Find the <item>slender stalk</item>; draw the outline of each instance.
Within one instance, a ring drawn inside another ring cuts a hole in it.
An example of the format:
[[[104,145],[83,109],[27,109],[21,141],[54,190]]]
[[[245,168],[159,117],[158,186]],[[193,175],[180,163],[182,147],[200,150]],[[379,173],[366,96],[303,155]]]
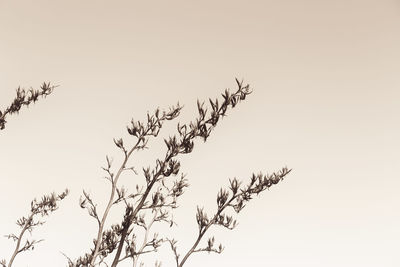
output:
[[[122,231],[120,240],[118,248],[116,254],[112,263],[111,267],[115,267],[118,265],[120,256],[121,254],[124,243],[124,241],[128,233],[129,228],[131,224],[130,221],[132,221],[143,206],[145,201],[157,179],[158,178],[154,178],[147,188],[141,199],[141,200],[129,218],[129,223],[127,223],[124,227]],[[158,175],[157,177],[161,174],[161,170]]]
[[[185,255],[181,262],[176,266],[178,267],[182,267],[190,255],[194,252],[201,240],[205,233],[211,225],[212,224],[208,224],[204,231],[200,232],[200,233],[194,244],[190,249]]]
[[[34,214],[32,213],[28,219],[25,223],[25,224],[18,238],[16,246],[14,251],[11,257],[9,262],[8,267],[11,267],[14,260],[17,255],[20,251],[20,246],[22,239],[23,236],[26,231],[27,230],[32,219]]]
[[[97,257],[99,253],[99,249],[102,242],[102,238],[105,221],[111,208],[114,203],[114,198],[117,191],[117,183],[121,173],[125,170],[125,166],[133,151],[146,146],[147,142],[146,137],[150,135],[157,136],[164,120],[171,120],[177,117],[181,108],[178,103],[178,107],[172,107],[168,113],[163,112],[163,116],[159,117],[159,109],[157,109],[154,116],[147,115],[147,124],[141,124],[139,121],[136,125],[132,120],[132,127],[127,129],[129,134],[136,136],[138,140],[134,147],[129,152],[124,148],[121,138],[117,143],[114,139],[115,144],[121,149],[123,150],[125,156],[124,160],[115,177],[116,178],[111,177],[112,187],[110,197],[101,221],[99,224],[99,229],[97,237],[96,245],[91,257],[89,266],[94,266]],[[120,249],[118,253],[118,256],[113,263],[115,267],[118,262],[122,247],[130,225],[134,217],[130,216],[129,219],[129,223],[128,227],[124,227],[122,234],[123,238],[120,245]],[[152,186],[156,181],[153,181],[149,189],[147,188],[145,195],[141,200],[139,207],[142,207],[146,198],[149,193]],[[134,213],[136,215],[139,209],[136,209]],[[160,175],[162,169],[157,173]]]
[[[129,217],[128,222],[124,227],[121,233],[121,236],[117,251],[113,261],[111,267],[115,267],[118,265],[125,239],[127,236],[129,228],[133,220],[141,209],[142,209],[147,198],[152,188],[162,174],[162,170],[164,169],[167,162],[173,158],[173,154],[167,154],[166,158],[165,159],[160,167],[159,171],[153,176],[153,178],[147,187],[146,190],[142,196],[140,201],[138,205],[137,205],[135,209]]]
[[[138,262],[138,259],[140,255],[143,251],[146,246],[148,238],[150,228],[151,228],[157,217],[157,212],[156,210],[153,218],[149,224],[146,228],[146,230],[142,245],[138,252],[138,253],[137,257],[134,257],[133,262],[133,267],[136,267]]]
[[[190,124],[191,132],[183,134],[179,131],[179,132],[188,145],[195,137],[203,137],[204,142],[216,125],[220,117],[225,115],[228,106],[234,107],[238,102],[245,99],[246,95],[250,94],[249,87],[248,85],[243,88],[242,83],[236,80],[239,88],[232,96],[227,90],[223,96],[225,101],[219,106],[218,103],[218,99],[214,102],[210,99],[212,110],[210,118],[206,119],[205,116],[206,112],[203,108],[203,105],[198,101],[199,117],[196,122],[196,127],[194,124]],[[128,222],[124,225],[116,254],[111,267],[116,267],[119,261],[124,244],[124,241],[127,236],[129,228],[138,212],[142,209],[144,203],[154,184],[157,180],[160,174],[160,170],[153,178],[142,197],[140,203],[136,207],[129,217]],[[163,162],[163,166],[159,167],[161,171],[168,161],[182,152],[172,152],[168,154]],[[184,152],[189,154],[194,147],[187,147],[190,152]]]
[[[188,252],[187,252],[182,260],[177,266],[178,267],[182,267],[187,260],[191,254],[195,252],[195,250],[206,232],[215,222],[218,217],[225,208],[230,205],[233,200],[237,198],[240,194],[236,194],[238,195],[233,195],[229,201],[225,203],[222,207],[219,208],[217,212],[213,218],[207,225],[207,226],[199,231],[199,235],[195,242]]]
[[[212,251],[212,246],[211,248],[209,244],[208,250],[204,249],[196,250],[196,249],[202,238],[208,229],[214,224],[223,226],[229,229],[233,229],[235,225],[235,220],[232,225],[234,226],[230,227],[230,220],[225,224],[219,219],[222,213],[227,207],[233,207],[238,214],[243,207],[243,201],[248,201],[251,199],[251,195],[258,194],[266,189],[282,180],[291,170],[284,167],[280,172],[267,176],[258,175],[257,177],[253,174],[250,184],[248,186],[241,189],[239,183],[235,180],[231,182],[231,187],[232,195],[229,199],[227,194],[225,199],[228,201],[222,200],[224,204],[218,205],[218,209],[216,213],[210,221],[205,218],[208,222],[203,224],[203,218],[201,218],[204,214],[200,211],[198,211],[198,215],[200,219],[198,219],[199,229],[199,234],[194,244],[185,255],[179,264],[178,258],[176,252],[175,253],[177,263],[177,267],[182,267],[187,260],[189,256],[195,252],[204,251]],[[217,201],[219,201],[218,199],[224,199],[224,194],[221,190],[221,194],[217,197]],[[240,202],[233,203],[235,200]]]
[[[100,246],[102,241],[103,233],[104,226],[110,210],[114,202],[114,198],[116,193],[117,185],[117,183],[121,174],[125,168],[126,164],[134,150],[136,150],[139,144],[141,139],[139,137],[137,142],[134,146],[129,152],[125,154],[124,160],[115,177],[112,181],[112,187],[110,197],[107,205],[101,220],[101,223],[99,224],[99,228],[97,236],[95,249],[90,263],[90,266],[94,266],[95,264],[96,259],[98,255]]]
[[[129,217],[128,222],[124,227],[121,233],[121,236],[118,248],[116,254],[112,263],[111,267],[116,267],[119,262],[120,257],[124,243],[124,241],[127,236],[129,228],[132,223],[133,220],[141,209],[142,209],[147,198],[152,188],[162,174],[162,170],[164,169],[167,162],[172,159],[174,155],[172,154],[167,154],[166,158],[165,159],[160,167],[159,171],[153,176],[153,178],[150,183],[147,187],[146,190],[142,196],[140,201],[138,205],[137,205],[135,209]]]
[[[53,86],[48,83],[43,83],[40,88],[40,90],[29,89],[29,90],[22,89],[21,87],[18,87],[16,92],[17,94],[10,106],[5,109],[4,111],[0,110],[0,130],[4,130],[6,122],[6,116],[14,113],[18,113],[23,106],[28,106],[32,103],[35,103],[39,97],[45,97],[52,93],[53,89],[58,86]]]

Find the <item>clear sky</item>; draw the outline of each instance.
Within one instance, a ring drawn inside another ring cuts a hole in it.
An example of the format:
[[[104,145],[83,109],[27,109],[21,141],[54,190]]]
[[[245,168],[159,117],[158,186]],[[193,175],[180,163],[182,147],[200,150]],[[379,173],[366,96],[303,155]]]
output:
[[[30,200],[45,193],[70,188],[71,194],[41,228],[32,233],[33,238],[45,240],[32,252],[18,256],[14,266],[66,266],[62,252],[74,258],[87,251],[95,234],[96,224],[77,204],[83,188],[89,191],[102,211],[109,189],[100,168],[104,163],[106,154],[119,161],[119,151],[114,147],[112,137],[127,137],[125,127],[132,118],[144,119],[147,111],[170,106],[178,101],[185,105],[180,121],[187,122],[193,117],[197,99],[215,98],[228,87],[234,89],[234,77],[243,78],[255,92],[220,123],[207,143],[197,142],[193,153],[182,159],[182,168],[191,184],[181,201],[181,207],[175,215],[178,225],[173,232],[183,252],[193,241],[197,228],[195,217],[196,204],[212,212],[215,208],[215,198],[219,188],[227,185],[228,178],[248,179],[252,172],[273,172],[284,166],[293,168],[292,173],[281,183],[253,200],[238,217],[239,226],[233,231],[217,230],[214,237],[226,247],[223,255],[194,255],[186,266],[363,267],[382,266],[389,267],[400,266],[398,251],[400,244],[399,178],[400,50],[400,2],[393,0],[359,0],[199,1],[37,1],[0,1],[0,106],[3,110],[11,101],[18,86],[37,87],[45,80],[60,85],[51,96],[9,118],[6,129],[0,133],[0,235],[18,231],[14,221],[28,211]],[[137,155],[132,162],[139,169],[165,150],[162,142],[152,140],[149,150]],[[167,248],[147,259],[151,267],[155,259],[163,260],[165,266],[173,266],[172,254]],[[9,258],[13,243],[5,238],[0,238],[0,258]],[[136,177],[124,176],[122,182],[134,187]],[[174,132],[173,125],[161,133],[166,137]],[[109,222],[119,222],[119,217],[115,211]]]

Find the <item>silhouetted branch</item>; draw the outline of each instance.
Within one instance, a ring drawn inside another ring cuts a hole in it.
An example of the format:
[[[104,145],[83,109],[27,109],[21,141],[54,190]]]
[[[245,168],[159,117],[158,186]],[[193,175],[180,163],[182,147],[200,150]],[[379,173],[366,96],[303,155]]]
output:
[[[39,97],[45,97],[52,93],[52,92],[56,86],[50,85],[50,83],[43,83],[39,90],[30,89],[26,90],[20,87],[17,88],[16,92],[16,96],[10,106],[3,111],[0,110],[0,130],[4,130],[6,122],[6,116],[19,112],[22,106],[28,106],[32,103],[38,102]]]
[[[23,217],[19,219],[16,223],[22,229],[18,236],[14,234],[10,234],[5,237],[11,239],[15,242],[17,242],[13,253],[8,263],[8,267],[11,267],[17,255],[22,252],[32,250],[34,249],[35,245],[44,240],[25,240],[24,244],[22,245],[24,235],[27,231],[31,233],[35,226],[43,225],[45,221],[35,220],[36,216],[44,217],[49,215],[57,209],[58,209],[58,202],[65,198],[69,194],[67,189],[62,193],[58,195],[54,193],[48,195],[44,195],[39,202],[35,199],[31,202],[31,206],[30,213],[27,217]],[[6,266],[6,261],[4,260],[0,263],[4,266]]]
[[[146,123],[131,121],[131,125],[126,128],[129,134],[137,139],[136,144],[129,149],[126,148],[122,138],[114,139],[115,145],[123,152],[124,158],[122,163],[117,172],[115,173],[111,170],[112,164],[111,160],[106,156],[107,166],[102,169],[107,173],[107,178],[111,183],[111,191],[107,206],[100,220],[94,207],[89,200],[87,200],[89,205],[89,215],[95,218],[99,224],[97,237],[94,242],[96,247],[89,253],[78,259],[76,266],[86,266],[84,265],[95,266],[97,257],[102,253],[104,257],[108,255],[108,252],[113,250],[115,244],[114,240],[119,233],[119,228],[109,231],[104,232],[104,226],[112,206],[119,203],[120,201],[124,201],[127,205],[126,198],[134,199],[142,194],[137,186],[137,194],[133,194],[126,196],[126,190],[123,188],[118,188],[118,182],[121,174],[125,171],[129,170],[136,173],[133,167],[126,167],[127,163],[134,151],[138,151],[146,148],[147,143],[150,137],[157,137],[162,126],[165,121],[175,119],[179,114],[182,108],[178,103],[177,107],[173,106],[167,111],[161,112],[158,108],[153,115],[147,114],[147,121]],[[104,251],[100,251],[100,247],[104,247]],[[84,208],[88,207],[80,205]],[[108,233],[106,236],[103,234]],[[108,243],[108,247],[105,243]]]
[[[133,192],[119,183],[122,172],[129,171],[139,175],[135,168],[127,163],[135,152],[146,148],[150,137],[157,137],[165,121],[175,119],[180,113],[182,106],[172,107],[166,112],[161,112],[158,108],[152,115],[147,114],[147,122],[133,121],[127,128],[128,134],[137,139],[134,145],[130,146],[121,138],[113,139],[114,144],[123,153],[123,161],[115,170],[112,161],[107,155],[106,165],[103,169],[111,186],[110,194],[103,213],[99,214],[96,205],[89,194],[84,191],[80,201],[80,206],[88,211],[89,215],[97,221],[97,236],[93,241],[93,247],[90,251],[74,261],[67,257],[70,267],[107,265],[106,258],[112,256],[111,266],[115,267],[123,261],[131,259],[133,266],[138,266],[140,255],[156,252],[163,242],[168,242],[174,254],[177,267],[182,267],[193,253],[206,252],[222,253],[223,249],[222,245],[215,245],[215,237],[210,237],[204,246],[199,246],[208,229],[214,225],[219,225],[228,229],[234,229],[237,221],[224,212],[229,208],[238,213],[253,196],[258,194],[284,178],[291,171],[286,168],[271,175],[253,175],[248,185],[242,186],[237,179],[230,180],[229,189],[220,190],[217,196],[217,211],[214,216],[210,217],[202,209],[198,208],[196,217],[199,228],[198,235],[190,249],[181,258],[178,252],[176,240],[162,237],[157,233],[153,233],[152,226],[158,222],[168,224],[171,228],[175,223],[173,217],[173,212],[178,206],[178,199],[189,185],[185,175],[180,173],[181,165],[178,156],[191,153],[194,148],[195,139],[201,138],[205,142],[222,117],[226,116],[227,109],[235,107],[251,93],[250,87],[235,79],[238,87],[233,94],[226,90],[222,95],[222,99],[210,100],[207,108],[204,102],[197,101],[197,117],[187,124],[177,123],[177,133],[164,140],[166,151],[162,157],[155,160],[154,167],[142,167],[143,180],[137,183]],[[105,225],[111,209],[114,205],[125,205],[125,212],[119,224],[114,224],[106,230]],[[161,263],[157,261],[154,265],[160,267]]]
[[[157,159],[155,168],[150,171],[150,168],[144,169],[144,175],[146,179],[146,189],[142,196],[140,201],[128,216],[128,220],[122,223],[123,227],[117,251],[111,266],[116,267],[119,262],[120,256],[131,225],[132,225],[140,211],[147,206],[147,199],[155,184],[162,181],[171,175],[177,175],[180,168],[180,162],[174,159],[178,154],[188,154],[192,152],[194,145],[194,139],[201,137],[205,142],[221,117],[225,116],[228,107],[234,108],[238,103],[246,98],[251,92],[248,85],[244,85],[236,79],[238,87],[237,91],[231,94],[227,89],[223,95],[223,101],[219,103],[218,98],[214,101],[210,99],[211,110],[208,115],[207,109],[204,108],[204,103],[197,102],[198,112],[198,117],[195,121],[188,124],[181,125],[178,123],[177,129],[180,137],[175,136],[171,137],[167,140],[164,140],[167,147],[167,151],[164,159]],[[153,195],[153,202],[160,202],[163,206],[165,203],[161,195],[156,195]]]
[[[177,254],[176,241],[171,247],[175,255],[177,267],[182,267],[191,255],[196,252],[204,252],[202,251],[221,253],[223,249],[222,244],[217,248],[214,247],[215,237],[210,237],[205,248],[197,248],[200,242],[209,228],[214,225],[219,225],[231,230],[237,225],[236,220],[233,220],[232,216],[228,216],[223,213],[225,209],[231,207],[237,214],[245,207],[244,203],[250,201],[254,195],[257,195],[285,178],[284,177],[289,174],[291,170],[285,167],[278,172],[268,175],[259,174],[257,175],[253,174],[248,185],[240,187],[241,186],[237,179],[230,180],[230,192],[227,190],[220,190],[217,196],[217,204],[218,208],[216,214],[211,218],[209,218],[202,208],[198,208],[196,218],[199,229],[198,236],[193,245],[179,263],[179,255]]]

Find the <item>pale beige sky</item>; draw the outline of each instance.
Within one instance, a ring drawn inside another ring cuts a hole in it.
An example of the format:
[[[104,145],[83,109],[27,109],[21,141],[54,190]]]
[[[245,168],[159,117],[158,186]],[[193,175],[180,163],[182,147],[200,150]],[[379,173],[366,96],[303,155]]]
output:
[[[197,142],[194,153],[182,159],[182,167],[191,184],[176,215],[179,224],[174,233],[184,249],[191,243],[197,228],[194,216],[197,204],[213,211],[217,190],[233,176],[246,180],[254,172],[272,172],[286,165],[294,170],[286,180],[250,203],[238,217],[239,225],[235,231],[218,231],[215,237],[227,247],[222,255],[195,255],[186,265],[196,267],[205,266],[344,267],[400,266],[397,249],[400,245],[399,149],[400,79],[400,3],[394,0],[312,1],[82,1],[0,1],[0,107],[4,108],[12,99],[18,86],[37,87],[45,80],[60,85],[52,95],[9,119],[6,130],[0,133],[0,180],[1,236],[17,230],[13,222],[27,211],[31,199],[48,192],[70,188],[71,194],[44,226],[33,233],[33,238],[46,238],[34,251],[18,257],[14,266],[66,266],[61,251],[75,258],[90,247],[96,224],[77,206],[81,189],[88,189],[102,209],[109,189],[100,170],[106,154],[119,159],[111,138],[125,136],[125,127],[131,118],[144,119],[147,111],[170,106],[178,101],[185,105],[181,122],[192,119],[197,98],[217,97],[226,87],[235,88],[234,77],[242,78],[252,86],[254,93],[223,120],[207,143]],[[162,142],[152,141],[150,149],[137,157],[148,163],[164,148]],[[0,258],[9,258],[12,243],[4,237],[0,241]],[[149,260],[162,259],[165,266],[172,266],[172,255],[167,248]],[[134,185],[130,177],[124,177],[126,185]],[[174,130],[166,127],[164,137]],[[112,219],[119,221],[116,213]]]

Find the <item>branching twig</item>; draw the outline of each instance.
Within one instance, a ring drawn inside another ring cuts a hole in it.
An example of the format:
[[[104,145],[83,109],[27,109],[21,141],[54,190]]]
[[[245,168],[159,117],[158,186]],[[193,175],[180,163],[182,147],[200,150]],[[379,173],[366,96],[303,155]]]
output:
[[[192,247],[188,251],[180,262],[175,243],[171,247],[175,255],[177,267],[182,267],[190,256],[194,253],[204,251],[221,253],[224,248],[220,244],[218,248],[214,248],[214,237],[210,238],[208,241],[207,247],[198,249],[197,247],[207,231],[212,225],[219,225],[231,230],[237,225],[236,221],[230,216],[223,214],[224,210],[229,207],[233,208],[236,213],[238,213],[245,207],[244,203],[252,199],[253,196],[258,194],[284,179],[285,176],[289,174],[291,170],[286,167],[279,171],[279,172],[268,175],[259,174],[257,175],[253,174],[248,185],[241,187],[237,179],[230,180],[230,192],[226,190],[220,190],[217,197],[217,204],[218,208],[216,213],[210,220],[203,209],[198,208],[196,217],[199,228],[198,236]]]
[[[238,87],[237,91],[232,94],[227,90],[222,94],[223,100],[220,105],[218,99],[214,101],[210,99],[211,111],[209,115],[204,107],[204,103],[197,102],[199,115],[195,122],[192,122],[188,125],[178,125],[179,138],[174,136],[165,141],[168,150],[164,159],[156,161],[156,166],[151,172],[149,168],[144,170],[144,175],[146,179],[147,185],[146,189],[142,196],[140,201],[130,213],[126,220],[122,223],[123,227],[121,233],[121,238],[119,242],[118,248],[111,266],[116,267],[119,262],[120,256],[131,225],[140,211],[146,206],[148,196],[156,183],[162,181],[171,175],[175,175],[179,172],[180,162],[174,159],[178,154],[187,154],[192,152],[194,145],[194,138],[201,137],[205,142],[212,131],[217,124],[220,118],[225,116],[228,107],[234,108],[240,101],[245,99],[251,92],[248,85],[243,85],[241,81],[236,80]]]
[[[151,245],[151,243],[148,243],[149,232],[154,222],[156,221],[158,213],[156,209],[154,212],[154,215],[148,226],[145,227],[145,236],[144,236],[142,245],[137,253],[137,256],[133,258],[133,267],[136,267],[137,265],[140,254],[142,254],[147,246]],[[132,256],[134,256],[133,254]]]
[[[16,96],[11,105],[3,111],[0,110],[0,130],[4,130],[6,122],[6,116],[19,112],[22,106],[28,106],[32,103],[38,102],[39,97],[45,97],[52,93],[53,89],[57,86],[54,86],[49,83],[43,83],[39,90],[30,89],[26,91],[19,86],[16,91]]]
[[[54,194],[48,195],[43,196],[39,202],[35,199],[31,202],[31,206],[30,213],[27,217],[23,217],[17,220],[17,225],[21,227],[21,231],[19,235],[11,234],[7,236],[9,239],[13,239],[13,241],[17,242],[16,246],[7,266],[11,267],[17,255],[22,252],[26,251],[33,250],[36,244],[43,240],[25,240],[25,244],[21,246],[24,235],[27,231],[32,232],[35,226],[44,224],[44,221],[35,221],[35,217],[40,216],[42,217],[47,216],[58,208],[58,202],[65,198],[68,194],[67,188],[64,192],[58,195]],[[6,265],[5,259],[1,263],[4,267]]]
[[[111,190],[108,202],[104,212],[100,220],[95,209],[92,207],[96,207],[92,204],[88,201],[90,205],[89,210],[89,214],[97,220],[99,225],[98,230],[97,237],[95,240],[95,247],[90,254],[86,254],[85,256],[78,259],[76,266],[95,266],[96,260],[100,253],[100,248],[104,242],[104,228],[107,218],[112,206],[123,200],[125,201],[126,193],[123,188],[119,189],[118,186],[118,182],[121,175],[124,171],[130,170],[136,172],[133,167],[126,167],[127,164],[133,152],[145,149],[148,141],[151,136],[157,137],[163,123],[167,120],[172,120],[178,116],[182,108],[178,103],[177,107],[171,107],[166,113],[165,111],[161,113],[158,108],[153,115],[147,114],[147,123],[131,121],[131,126],[127,127],[127,130],[129,134],[137,138],[136,144],[128,150],[125,146],[122,139],[114,139],[115,145],[123,152],[124,156],[123,162],[116,173],[112,172],[111,167],[112,163],[110,159],[106,156],[107,166],[102,169],[108,174],[107,178],[111,183]],[[116,228],[116,231],[109,232],[109,237],[113,236],[114,239],[119,233],[119,228]],[[141,194],[140,192],[139,194],[129,195],[130,198],[134,198]],[[113,251],[110,246],[106,251]],[[137,186],[137,190],[139,193],[139,189]],[[110,243],[114,245],[114,241]]]
[[[156,160],[153,167],[143,168],[144,183],[136,185],[136,192],[130,194],[124,186],[118,186],[119,178],[124,171],[131,171],[138,174],[134,167],[127,167],[128,161],[133,153],[146,148],[150,136],[157,137],[164,121],[174,119],[180,114],[181,106],[173,107],[167,112],[160,113],[158,108],[152,116],[148,114],[146,123],[132,121],[132,125],[128,129],[128,133],[137,138],[136,144],[129,148],[124,143],[123,139],[113,139],[115,144],[123,154],[123,160],[119,168],[115,172],[112,167],[112,160],[106,157],[107,165],[103,169],[107,174],[106,178],[111,184],[111,190],[108,202],[102,215],[99,216],[96,205],[88,194],[84,190],[81,202],[81,207],[87,209],[90,215],[96,219],[98,226],[97,238],[93,240],[94,248],[88,253],[81,257],[74,263],[68,258],[70,267],[87,266],[93,267],[105,263],[105,258],[113,254],[112,267],[116,267],[119,263],[127,259],[132,259],[134,267],[138,265],[140,255],[155,252],[162,242],[169,242],[175,257],[176,267],[182,267],[190,255],[199,252],[210,252],[221,253],[223,249],[222,245],[216,246],[214,237],[210,237],[205,247],[199,247],[201,240],[212,225],[219,225],[232,230],[236,225],[236,220],[223,212],[229,207],[238,213],[253,196],[258,194],[281,180],[291,171],[284,167],[280,172],[269,175],[253,175],[248,185],[242,186],[235,178],[230,183],[230,190],[220,190],[217,197],[218,210],[210,219],[202,209],[198,208],[196,219],[199,226],[199,233],[192,247],[180,258],[176,244],[177,240],[166,238],[159,238],[155,232],[153,239],[149,240],[150,229],[155,222],[166,222],[172,227],[175,223],[172,216],[172,211],[177,208],[177,200],[183,193],[188,184],[185,176],[181,175],[180,179],[169,179],[179,174],[181,165],[177,156],[192,153],[194,146],[194,139],[201,138],[206,141],[214,128],[229,108],[233,108],[251,93],[249,86],[237,80],[238,89],[232,94],[227,90],[222,94],[223,100],[210,100],[209,112],[205,107],[204,103],[197,101],[198,115],[195,120],[187,124],[177,124],[177,135],[164,139],[167,149],[163,157]],[[125,206],[125,213],[121,222],[105,230],[105,224],[112,206],[122,202]],[[144,235],[142,241],[136,236],[138,228],[144,228]],[[145,214],[150,210],[154,213],[151,220]],[[162,264],[156,261],[156,267]],[[123,250],[125,255],[121,256]]]

